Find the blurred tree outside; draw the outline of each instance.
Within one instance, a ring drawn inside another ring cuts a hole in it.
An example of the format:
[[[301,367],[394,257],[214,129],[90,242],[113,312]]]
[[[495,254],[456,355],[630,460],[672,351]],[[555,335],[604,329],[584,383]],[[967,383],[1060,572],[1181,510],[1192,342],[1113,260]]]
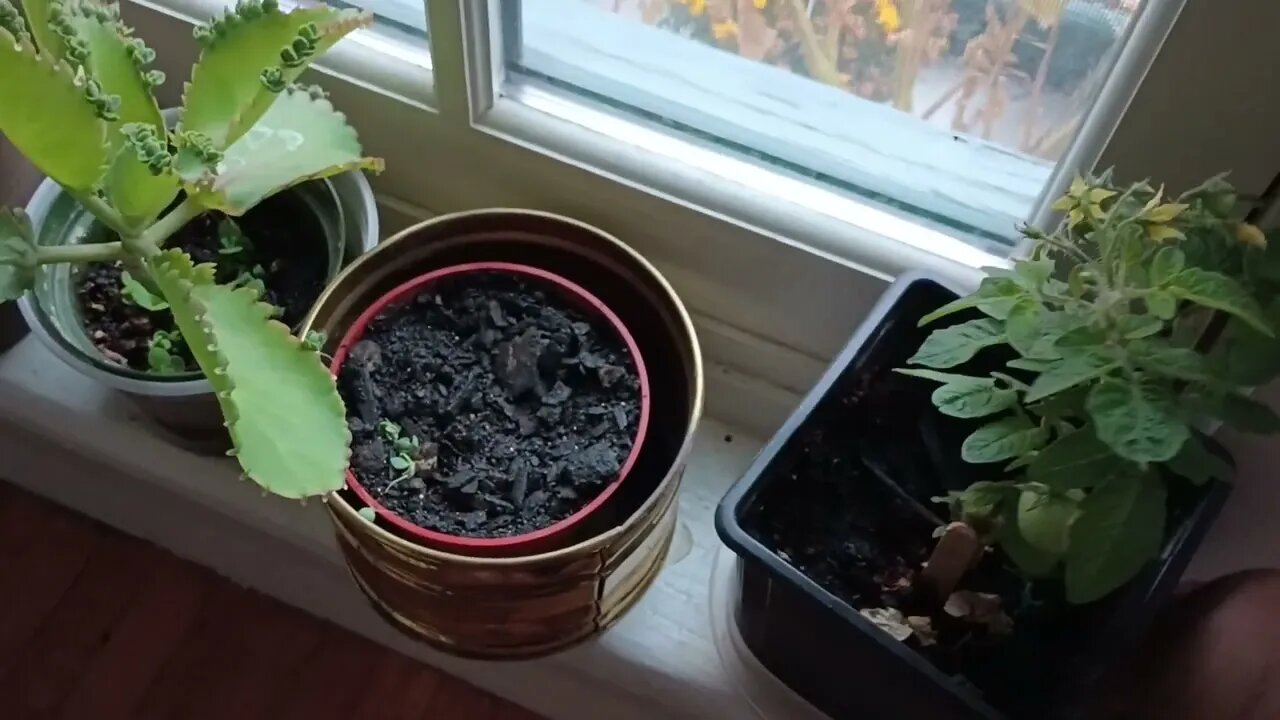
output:
[[[1117,44],[1137,10],[1138,0],[588,0],[606,9],[754,61],[770,64],[871,101],[884,103],[948,130],[992,141],[1010,149],[1056,162],[1081,124],[1097,89],[1114,61]]]

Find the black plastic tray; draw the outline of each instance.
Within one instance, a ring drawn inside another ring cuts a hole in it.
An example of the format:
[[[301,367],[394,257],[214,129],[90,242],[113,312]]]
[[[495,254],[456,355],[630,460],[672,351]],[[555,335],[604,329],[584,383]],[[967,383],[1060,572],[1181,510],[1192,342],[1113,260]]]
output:
[[[742,523],[759,493],[779,478],[771,470],[777,456],[800,434],[834,388],[838,392],[863,372],[886,373],[903,362],[929,331],[915,327],[920,316],[959,295],[940,281],[917,273],[901,277],[888,289],[832,365],[718,505],[715,522],[720,538],[740,557],[734,617],[744,641],[761,663],[806,700],[836,720],[876,720],[880,718],[1075,718],[1095,681],[1104,669],[1140,637],[1155,610],[1169,598],[1203,536],[1225,502],[1231,486],[1215,482],[1193,498],[1175,521],[1161,556],[1129,584],[1092,608],[1089,621],[1080,630],[1085,656],[1075,653],[1076,666],[1088,671],[1066,674],[1050,691],[1009,708],[996,709],[967,681],[946,675],[924,657],[876,628],[849,605],[807,577],[747,532]],[[925,398],[920,407],[921,416],[935,412]],[[960,468],[952,484],[968,484]]]

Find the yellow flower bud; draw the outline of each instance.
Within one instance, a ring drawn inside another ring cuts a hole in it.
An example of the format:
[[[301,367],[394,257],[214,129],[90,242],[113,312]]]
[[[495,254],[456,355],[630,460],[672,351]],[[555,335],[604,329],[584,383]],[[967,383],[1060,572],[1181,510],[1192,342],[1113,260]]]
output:
[[[1267,240],[1265,234],[1255,225],[1248,223],[1242,223],[1236,226],[1236,237],[1238,241],[1245,245],[1261,249],[1267,248]]]

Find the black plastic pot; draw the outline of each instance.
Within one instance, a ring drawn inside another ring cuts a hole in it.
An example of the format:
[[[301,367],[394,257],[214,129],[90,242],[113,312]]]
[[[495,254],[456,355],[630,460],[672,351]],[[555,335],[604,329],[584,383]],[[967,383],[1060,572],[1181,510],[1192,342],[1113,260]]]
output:
[[[1171,513],[1163,554],[1128,584],[1099,602],[1079,607],[1049,600],[1028,615],[1045,621],[1021,623],[992,660],[962,677],[944,672],[921,653],[880,631],[843,599],[824,588],[762,542],[761,515],[784,500],[809,478],[794,472],[794,456],[808,439],[828,429],[853,445],[860,456],[875,453],[891,459],[880,476],[917,501],[915,514],[941,509],[928,498],[991,476],[991,466],[972,466],[960,461],[959,442],[978,423],[943,417],[929,403],[930,383],[905,384],[891,369],[903,366],[930,330],[916,327],[919,318],[958,295],[937,280],[915,274],[895,281],[821,379],[719,505],[715,524],[722,540],[740,557],[734,616],[743,639],[762,664],[813,705],[835,719],[922,718],[1078,718],[1100,674],[1135,643],[1153,615],[1172,593],[1192,554],[1225,501],[1230,487],[1222,482],[1195,489],[1187,483],[1171,483]],[[1041,598],[1062,598],[1061,582],[1045,580],[1034,585]],[[966,366],[963,371],[982,372],[982,367]]]

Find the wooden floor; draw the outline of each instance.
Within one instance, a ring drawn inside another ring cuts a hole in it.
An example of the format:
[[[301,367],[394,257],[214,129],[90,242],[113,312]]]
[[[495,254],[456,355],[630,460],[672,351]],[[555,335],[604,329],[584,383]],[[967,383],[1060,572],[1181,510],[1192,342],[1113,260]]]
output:
[[[535,715],[312,616],[237,585],[205,569],[0,481],[0,719],[13,720],[44,718],[111,720],[127,718],[321,720],[331,719],[538,720]]]

